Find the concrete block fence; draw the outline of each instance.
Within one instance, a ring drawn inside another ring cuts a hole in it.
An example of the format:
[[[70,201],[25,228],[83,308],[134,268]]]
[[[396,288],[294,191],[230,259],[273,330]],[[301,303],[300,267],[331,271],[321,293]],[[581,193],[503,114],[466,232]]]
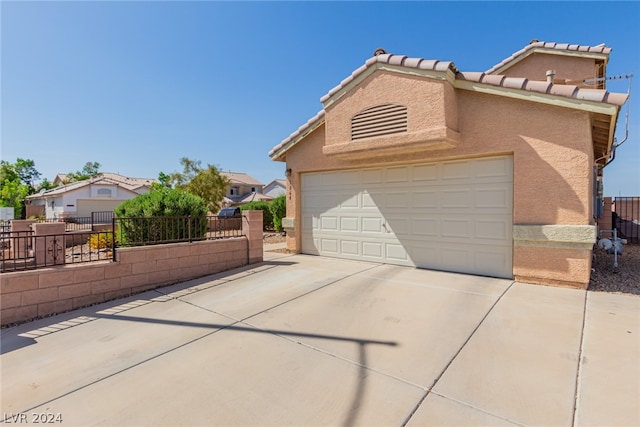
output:
[[[192,279],[263,261],[262,232],[262,211],[244,211],[243,236],[234,238],[126,248],[119,248],[116,253],[116,261],[102,261],[94,263],[64,265],[27,271],[3,273],[0,277],[0,322],[4,325],[62,312]]]

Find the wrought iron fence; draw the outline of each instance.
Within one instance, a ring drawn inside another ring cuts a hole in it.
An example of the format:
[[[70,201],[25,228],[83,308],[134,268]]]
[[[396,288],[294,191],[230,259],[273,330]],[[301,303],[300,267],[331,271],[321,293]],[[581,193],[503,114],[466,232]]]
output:
[[[37,235],[32,231],[13,232],[9,231],[0,233],[0,271],[5,272],[27,270],[65,264],[82,263],[103,260],[115,260],[115,245],[113,239],[113,233],[109,231],[101,232],[68,232],[63,234]]]
[[[180,242],[191,242],[201,240],[237,237],[242,235],[242,218],[225,218],[214,216],[179,216],[175,217],[153,217],[113,218],[113,228],[119,246],[136,246]]]
[[[98,231],[69,229],[63,234],[37,235],[32,231],[9,231],[2,227],[0,233],[0,271],[4,272],[26,270],[57,265],[90,262],[105,260],[116,260],[115,255],[118,247],[151,245],[179,242],[191,242],[200,240],[229,238],[242,236],[242,218],[221,218],[214,216],[185,216],[181,217],[123,218],[112,217],[109,230]]]

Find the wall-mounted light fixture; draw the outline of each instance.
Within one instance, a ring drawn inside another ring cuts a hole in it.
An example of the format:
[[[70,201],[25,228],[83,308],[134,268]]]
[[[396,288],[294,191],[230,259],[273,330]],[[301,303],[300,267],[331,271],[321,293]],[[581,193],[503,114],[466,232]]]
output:
[[[286,177],[290,177],[292,172],[291,168],[287,168],[285,172]]]

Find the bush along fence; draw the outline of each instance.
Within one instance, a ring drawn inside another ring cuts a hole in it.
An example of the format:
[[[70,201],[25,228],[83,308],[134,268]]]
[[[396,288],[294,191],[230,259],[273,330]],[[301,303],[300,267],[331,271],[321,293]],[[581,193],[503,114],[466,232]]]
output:
[[[110,223],[87,230],[68,229],[68,222],[37,222],[33,220],[12,220],[8,229],[3,228],[0,234],[0,271],[5,272],[35,269],[58,265],[82,263],[104,260],[116,261],[117,248],[229,238],[243,236],[242,224],[243,218],[219,218],[215,216],[182,216],[178,217],[110,218]]]

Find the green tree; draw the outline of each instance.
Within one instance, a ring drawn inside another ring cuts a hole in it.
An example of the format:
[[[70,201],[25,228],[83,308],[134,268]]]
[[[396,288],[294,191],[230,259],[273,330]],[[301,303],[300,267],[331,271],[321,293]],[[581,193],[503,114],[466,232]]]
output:
[[[259,210],[263,211],[263,230],[270,230],[274,229],[274,223],[272,214],[270,208],[270,203],[265,201],[253,201],[240,206],[241,211],[250,210]]]
[[[273,220],[274,229],[279,232],[282,231],[282,220],[286,215],[286,195],[283,194],[277,197],[270,202],[269,209],[271,213]]]
[[[201,161],[184,157],[179,161],[183,166],[183,173],[172,173],[166,182],[175,188],[183,190],[200,197],[205,201],[210,213],[214,213],[219,211],[225,196],[227,186],[230,184],[228,178],[221,174],[219,170],[214,166],[209,164],[206,168],[201,168]]]
[[[40,178],[41,174],[35,168],[35,161],[28,159],[17,158],[15,165],[14,163],[15,172],[19,177],[21,182],[29,187],[31,195],[35,192],[36,181]]]
[[[23,184],[18,180],[12,180],[6,179],[1,182],[0,195],[0,206],[5,207],[14,207],[14,219],[22,218],[23,212],[24,200],[29,194],[29,187]]]
[[[100,174],[99,169],[101,165],[97,162],[87,162],[84,166],[82,170],[68,173],[67,176],[68,182],[73,182],[86,180],[97,176]]]
[[[33,160],[27,159],[17,158],[16,162],[12,164],[4,160],[0,161],[0,206],[5,207],[13,207],[15,218],[22,218],[26,196],[35,193],[35,181],[40,177],[40,173],[35,169],[35,164]]]
[[[116,207],[115,214],[118,218],[118,225],[119,235],[117,240],[123,244],[134,244],[158,242],[190,238],[199,240],[205,236],[208,224],[206,203],[199,197],[182,190],[165,187],[138,196],[123,203]]]

